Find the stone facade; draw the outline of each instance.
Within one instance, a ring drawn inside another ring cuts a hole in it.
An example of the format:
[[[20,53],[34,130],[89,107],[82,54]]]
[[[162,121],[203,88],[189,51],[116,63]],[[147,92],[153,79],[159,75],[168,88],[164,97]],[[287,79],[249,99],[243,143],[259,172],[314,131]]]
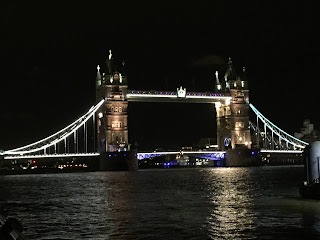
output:
[[[106,99],[105,105],[97,113],[96,119],[97,119],[98,148],[98,152],[105,152],[126,151],[130,150],[130,146],[128,142],[128,115],[127,111],[128,107],[127,92],[127,77],[122,75],[118,70],[111,71],[116,68],[112,67],[112,59],[107,60],[107,66],[110,72],[102,77],[101,76],[98,68],[96,91],[97,100]]]
[[[216,103],[217,129],[217,142],[219,150],[223,150],[239,148],[246,148],[250,149],[252,144],[251,140],[251,136],[249,126],[249,94],[248,83],[245,74],[245,69],[243,69],[242,77],[238,77],[233,67],[231,59],[230,58],[224,81],[221,85],[219,80],[216,82],[219,83],[219,87],[216,87],[216,91],[221,91],[225,92],[230,93],[231,97],[231,101],[227,101],[221,102]]]

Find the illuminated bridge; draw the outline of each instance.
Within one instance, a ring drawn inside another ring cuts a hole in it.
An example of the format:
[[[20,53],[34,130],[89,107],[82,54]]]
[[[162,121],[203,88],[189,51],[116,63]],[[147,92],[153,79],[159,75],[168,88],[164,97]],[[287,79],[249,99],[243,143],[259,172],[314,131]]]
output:
[[[99,156],[105,158],[99,161],[108,161],[109,156],[115,157],[118,152],[122,153],[122,157],[126,156],[125,152],[130,152],[130,145],[128,139],[128,114],[127,109],[129,102],[158,102],[199,103],[211,104],[216,109],[217,137],[218,148],[213,151],[191,151],[182,153],[194,156],[219,161],[226,161],[227,152],[231,150],[236,154],[246,149],[250,154],[250,149],[257,149],[263,153],[301,153],[308,143],[296,138],[284,131],[269,120],[249,102],[249,92],[248,83],[244,70],[241,76],[236,76],[230,59],[224,78],[220,79],[217,72],[215,77],[215,92],[188,92],[186,88],[180,87],[175,91],[158,91],[128,90],[127,77],[122,75],[113,65],[113,57],[109,55],[105,73],[101,75],[99,65],[97,69],[96,88],[96,104],[80,117],[61,130],[43,139],[21,147],[5,151],[1,153],[5,160],[44,158],[93,157]],[[137,160],[163,155],[182,154],[178,152],[159,152],[137,153]],[[236,165],[244,159],[239,158],[237,163],[227,162],[228,166]],[[254,114],[255,118],[250,120],[249,115],[250,109]]]
[[[129,102],[166,102],[189,103],[215,103],[224,100],[230,101],[231,99],[230,94],[222,93],[199,92],[186,92],[185,90],[185,94],[179,97],[176,91],[143,91],[129,90],[127,94],[127,98]],[[180,88],[183,92],[184,92],[184,89]]]

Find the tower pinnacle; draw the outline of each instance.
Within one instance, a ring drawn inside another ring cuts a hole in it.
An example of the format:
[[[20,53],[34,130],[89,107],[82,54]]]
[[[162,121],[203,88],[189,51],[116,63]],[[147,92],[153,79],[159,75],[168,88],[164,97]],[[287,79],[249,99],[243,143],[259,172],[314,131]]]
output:
[[[98,64],[97,69],[96,85],[97,87],[101,85],[102,81],[101,80],[100,67]]]
[[[110,61],[112,57],[112,53],[110,48],[109,53],[109,59]]]
[[[229,60],[226,72],[224,77],[225,79],[225,81],[230,80],[236,80],[237,75],[235,70],[233,66],[233,63],[230,56],[229,59]]]

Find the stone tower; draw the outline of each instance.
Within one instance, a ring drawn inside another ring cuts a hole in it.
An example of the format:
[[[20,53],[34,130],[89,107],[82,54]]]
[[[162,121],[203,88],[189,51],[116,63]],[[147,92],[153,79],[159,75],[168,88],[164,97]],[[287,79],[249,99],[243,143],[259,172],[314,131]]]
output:
[[[217,123],[217,142],[219,150],[223,150],[239,148],[251,148],[251,138],[249,126],[249,94],[248,83],[244,67],[241,77],[237,75],[232,63],[231,59],[229,58],[228,66],[224,78],[224,83],[217,87],[216,86],[216,91],[221,91],[229,93],[231,97],[231,101],[225,101],[216,103]],[[218,78],[216,82],[219,82]]]
[[[101,77],[99,65],[98,68],[96,86],[96,92],[97,102],[103,98],[106,100],[105,103],[97,113],[96,120],[97,118],[97,127],[98,149],[99,152],[105,152],[126,151],[130,150],[130,146],[128,142],[128,117],[127,110],[128,106],[127,95],[127,78],[124,74],[124,63],[119,65],[115,64],[110,50],[109,56],[106,62],[106,73]]]

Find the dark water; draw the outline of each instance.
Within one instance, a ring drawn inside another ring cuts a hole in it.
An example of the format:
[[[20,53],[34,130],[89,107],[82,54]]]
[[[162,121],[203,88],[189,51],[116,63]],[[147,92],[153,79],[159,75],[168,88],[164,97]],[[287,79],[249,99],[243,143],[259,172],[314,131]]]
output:
[[[320,239],[320,201],[303,199],[299,196],[298,187],[303,178],[303,169],[300,165],[279,167],[231,168],[148,170],[133,172],[106,172],[26,175],[14,176],[0,176],[0,204],[9,210],[10,216],[21,219],[25,228],[24,235],[27,239]]]

